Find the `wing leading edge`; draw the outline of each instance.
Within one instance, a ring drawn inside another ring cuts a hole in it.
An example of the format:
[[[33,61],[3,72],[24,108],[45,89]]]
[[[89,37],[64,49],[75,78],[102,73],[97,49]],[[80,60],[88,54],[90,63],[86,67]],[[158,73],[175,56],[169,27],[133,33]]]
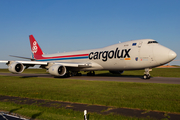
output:
[[[13,61],[3,60],[1,61],[0,62],[0,63],[4,63],[8,65],[14,62],[20,63],[24,65],[24,66],[31,65],[41,65],[48,66],[49,64],[53,65],[51,64],[62,65],[68,67],[92,67],[92,64],[90,63],[77,63],[63,62],[46,62],[32,61]]]

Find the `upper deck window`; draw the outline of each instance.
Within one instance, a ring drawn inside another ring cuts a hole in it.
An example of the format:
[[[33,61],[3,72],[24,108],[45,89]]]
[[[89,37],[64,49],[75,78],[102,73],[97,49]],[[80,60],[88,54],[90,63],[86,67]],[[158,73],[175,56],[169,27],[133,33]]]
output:
[[[159,43],[156,41],[148,41],[148,44],[155,43]]]

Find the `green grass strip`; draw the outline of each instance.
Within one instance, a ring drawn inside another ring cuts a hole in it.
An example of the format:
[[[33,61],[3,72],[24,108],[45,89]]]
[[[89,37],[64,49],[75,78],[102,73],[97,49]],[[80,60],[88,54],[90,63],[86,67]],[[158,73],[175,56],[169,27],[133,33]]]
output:
[[[46,107],[42,107],[34,105],[20,105],[8,102],[0,102],[0,110],[4,110],[9,111],[20,115],[23,116],[21,117],[26,116],[26,118],[46,120],[83,120],[84,115],[83,112],[74,111],[69,109],[60,108]],[[88,113],[89,119],[90,120],[151,120],[151,118],[141,118],[131,117],[119,115],[111,114],[107,115],[103,115],[95,113]]]
[[[119,82],[97,81],[70,80],[56,78],[24,78],[20,77],[0,76],[0,95],[6,95],[23,97],[43,99],[52,100],[65,101],[81,103],[94,104],[109,106],[122,107],[142,109],[150,110],[154,110],[180,113],[180,85],[172,84],[165,84],[143,83],[131,83]]]

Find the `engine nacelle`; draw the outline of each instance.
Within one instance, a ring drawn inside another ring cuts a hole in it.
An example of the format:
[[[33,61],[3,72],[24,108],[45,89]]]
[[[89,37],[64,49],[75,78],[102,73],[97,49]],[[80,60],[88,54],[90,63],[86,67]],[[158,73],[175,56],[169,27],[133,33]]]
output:
[[[56,65],[51,66],[48,71],[49,71],[50,74],[56,76],[64,76],[66,73],[66,67],[65,66],[56,64]]]
[[[125,71],[109,71],[110,73],[115,74],[121,74]]]
[[[14,62],[10,64],[8,68],[8,69],[10,72],[18,74],[18,73],[22,73],[24,70],[24,65],[22,63]]]

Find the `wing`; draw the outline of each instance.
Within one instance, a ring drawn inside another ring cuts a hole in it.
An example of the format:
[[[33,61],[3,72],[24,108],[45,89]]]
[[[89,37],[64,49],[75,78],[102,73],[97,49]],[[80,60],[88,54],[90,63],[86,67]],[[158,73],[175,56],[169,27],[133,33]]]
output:
[[[31,61],[12,61],[2,60],[4,61],[0,61],[0,63],[4,63],[8,65],[9,66],[8,68],[10,72],[15,73],[21,73],[26,69],[30,67],[32,67],[36,65],[40,65],[40,68],[44,68],[48,70],[50,74],[57,76],[63,76],[68,72],[67,67],[68,69],[71,68],[79,68],[77,69],[83,68],[92,67],[92,64],[90,63],[77,63],[61,62],[47,62]],[[62,72],[59,71],[64,71]]]
[[[23,64],[24,66],[33,65],[33,66],[36,65],[41,65],[46,66],[51,65],[55,64],[53,65],[62,65],[68,67],[91,67],[91,63],[77,63],[63,62],[46,62],[32,61],[13,61],[1,60],[0,63],[4,63],[8,65],[14,63],[15,62]]]
[[[47,62],[43,62],[33,61],[11,61],[5,60],[1,60],[0,63],[4,63],[8,65],[8,66],[13,63],[20,63],[24,65],[24,66],[31,65],[47,65]]]

